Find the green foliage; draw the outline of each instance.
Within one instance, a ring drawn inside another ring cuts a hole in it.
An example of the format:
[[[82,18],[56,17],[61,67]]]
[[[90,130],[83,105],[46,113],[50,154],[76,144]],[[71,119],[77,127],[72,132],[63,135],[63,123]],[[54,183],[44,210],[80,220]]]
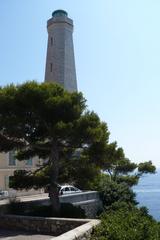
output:
[[[90,182],[100,173],[100,169],[92,160],[85,156],[81,154],[81,156],[77,158],[78,157],[75,157],[66,163],[64,159],[64,161],[61,166],[60,169],[60,175],[59,182],[61,183],[68,182],[76,186],[81,189],[86,190],[90,189],[91,190],[90,186]]]
[[[49,155],[50,151],[50,138],[56,137],[60,138],[67,139],[71,136],[73,129],[74,121],[79,119],[85,108],[85,100],[81,93],[69,93],[65,91],[59,85],[48,83],[39,84],[35,82],[28,82],[24,84],[15,86],[13,85],[1,88],[0,93],[0,128],[1,132],[0,137],[0,150],[6,152],[15,149],[19,151],[16,157],[20,160],[27,159],[25,157],[38,155],[39,157],[43,157],[45,155]]]
[[[130,205],[136,205],[137,203],[136,199],[136,195],[126,182],[122,182],[118,183],[112,180],[111,179],[109,175],[102,173],[100,173],[95,177],[93,181],[90,182],[90,189],[92,190],[99,191],[100,193],[100,197],[102,201],[103,205],[104,210],[105,209],[111,208],[111,206],[115,205],[115,207],[117,203],[118,207],[120,204],[126,203]]]
[[[117,143],[115,142],[112,143],[107,145],[105,159],[103,165],[103,170],[107,172],[110,176],[112,180],[116,181],[118,177],[123,175],[127,175],[132,172],[137,168],[137,164],[134,163],[130,161],[130,160],[126,158],[122,148],[118,148]]]
[[[57,213],[52,211],[52,207],[51,205],[47,206],[34,204],[35,203],[17,202],[11,202],[7,207],[7,214],[13,214],[26,216],[30,216],[49,217],[56,217],[57,215]],[[85,211],[79,206],[74,206],[70,203],[62,203],[61,206],[61,210],[59,215],[58,216],[58,217],[71,218],[85,218]]]
[[[133,175],[120,175],[116,178],[116,182],[119,183],[125,183],[130,187],[134,186],[132,185],[137,185],[138,184],[139,178],[141,176]]]
[[[61,215],[62,217],[71,218],[83,218],[87,217],[85,215],[85,211],[79,206],[74,206],[70,203],[63,203],[61,207]]]
[[[137,167],[137,164],[134,163],[129,160],[130,159],[124,158],[117,162],[117,165],[115,169],[115,172],[123,174],[127,174],[134,171]]]
[[[101,122],[97,114],[86,109],[86,102],[81,93],[74,92],[70,93],[64,90],[61,86],[50,83],[45,83],[39,84],[33,81],[20,85],[11,85],[0,89],[0,151],[7,152],[12,150],[16,151],[16,159],[23,160],[36,156],[46,161],[42,161],[36,172],[16,172],[11,179],[10,187],[17,189],[41,188],[49,184],[49,194],[54,210],[59,212],[60,206],[58,196],[58,182],[67,179],[82,185],[87,181],[89,171],[89,178],[93,177],[94,173],[97,173],[97,166],[102,165],[104,152],[108,141],[109,134],[106,123]],[[73,157],[78,148],[81,151],[79,161],[81,158],[82,167],[78,168],[75,163]],[[77,173],[77,169],[85,174],[83,183]],[[65,168],[65,173],[63,173]]]
[[[81,93],[70,93],[66,91],[58,85],[49,83],[45,83],[39,84],[35,82],[28,82],[19,86],[11,85],[0,89],[0,151],[7,152],[11,150],[16,150],[16,159],[23,160],[36,156],[43,159],[49,158],[48,165],[52,166],[53,160],[57,159],[60,168],[64,158],[66,162],[70,160],[77,148],[81,149],[81,153],[86,156],[92,156],[92,162],[99,163],[101,158],[100,149],[102,152],[108,140],[109,133],[106,124],[101,122],[97,114],[93,112],[86,111],[85,99],[83,97]],[[53,165],[48,172],[48,174],[53,174]],[[31,178],[31,173],[24,175]],[[17,173],[15,175],[15,179],[19,177]],[[96,144],[97,150],[93,149]],[[96,154],[98,150],[100,154]],[[16,189],[18,185],[15,184]]]
[[[49,174],[43,175],[42,172],[40,174],[39,172],[34,174],[30,171],[22,170],[16,170],[15,172],[14,170],[14,175],[9,177],[9,186],[10,188],[14,188],[19,190],[24,189],[28,190],[32,188],[37,189],[41,188],[42,186],[46,186],[50,181]]]
[[[138,166],[138,172],[140,175],[145,173],[145,174],[149,173],[154,174],[156,170],[155,166],[153,166],[151,161],[147,161],[149,162],[140,163]]]
[[[10,187],[17,189],[22,189],[39,188],[48,186],[50,197],[54,211],[60,210],[58,195],[58,183],[67,182],[71,182],[83,189],[91,187],[93,189],[101,190],[103,193],[103,201],[106,206],[110,205],[114,202],[119,202],[123,201],[135,203],[135,195],[128,187],[137,183],[140,176],[144,173],[155,173],[155,168],[151,162],[142,163],[138,165],[126,158],[123,149],[118,147],[116,142],[108,144],[109,132],[106,123],[101,122],[97,114],[86,109],[86,101],[81,93],[70,93],[64,90],[61,86],[50,83],[45,83],[39,84],[33,81],[20,85],[11,85],[6,87],[0,88],[0,152],[7,152],[12,150],[16,151],[16,159],[23,160],[37,156],[42,160],[36,171],[30,172],[20,170],[15,172],[13,177],[10,178]],[[109,182],[107,176],[101,175],[101,170],[106,171],[109,177]],[[131,176],[131,174],[138,166],[138,173]]]
[[[155,167],[152,163],[151,161],[138,164],[136,164],[132,162],[127,158],[126,158],[122,148],[118,147],[116,141],[112,143],[107,145],[105,150],[104,159],[102,166],[103,170],[110,175],[111,180],[115,181],[118,183],[125,183],[129,186],[132,186],[138,184],[139,179],[143,174],[150,173],[155,173],[156,168]]]
[[[147,213],[144,209],[139,209],[133,206],[129,205],[128,206],[125,202],[118,205],[116,202],[116,206],[112,206],[109,210],[102,214],[101,220],[101,224],[96,228],[91,238],[93,240],[159,240],[160,238],[160,227],[158,223],[154,220]]]
[[[95,176],[89,183],[89,189],[95,191],[103,192],[106,187],[110,181],[110,176],[104,173],[101,173],[101,172]]]
[[[116,202],[124,202],[128,203],[137,204],[136,200],[135,199],[136,195],[135,194],[130,187],[123,183],[119,184],[113,181],[107,181],[109,182],[105,185],[101,194],[101,198],[104,206],[106,207],[111,205]]]

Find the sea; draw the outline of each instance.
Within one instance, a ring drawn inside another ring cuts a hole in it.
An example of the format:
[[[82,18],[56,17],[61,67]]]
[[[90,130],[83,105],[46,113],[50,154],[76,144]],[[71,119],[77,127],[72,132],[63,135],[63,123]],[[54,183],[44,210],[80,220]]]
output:
[[[136,200],[139,202],[139,206],[144,206],[148,208],[149,212],[149,214],[153,216],[153,218],[159,221],[160,221],[160,169],[157,169],[155,174],[146,174],[142,176],[137,186],[133,187],[133,190],[136,194]]]

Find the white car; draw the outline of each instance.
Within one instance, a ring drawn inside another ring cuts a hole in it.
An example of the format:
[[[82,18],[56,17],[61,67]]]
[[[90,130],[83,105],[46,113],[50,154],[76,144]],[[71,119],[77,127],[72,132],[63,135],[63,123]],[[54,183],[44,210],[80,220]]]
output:
[[[78,193],[83,192],[81,190],[71,185],[62,185],[64,186],[60,186],[59,195],[64,195]]]

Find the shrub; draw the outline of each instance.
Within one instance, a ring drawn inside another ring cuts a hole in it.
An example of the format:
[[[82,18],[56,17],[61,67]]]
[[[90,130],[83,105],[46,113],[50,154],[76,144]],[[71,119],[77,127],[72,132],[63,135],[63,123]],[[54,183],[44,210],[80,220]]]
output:
[[[32,203],[16,202],[10,202],[12,203],[8,204],[8,208],[7,213],[10,214],[23,215],[28,216],[32,216],[49,217],[56,217],[56,213],[53,213],[51,205],[47,206],[41,205],[36,205]],[[61,206],[61,211],[59,217],[76,218],[85,218],[85,211],[79,206],[73,206],[72,204],[68,203],[62,203]]]
[[[90,181],[89,186],[89,188],[90,190],[102,192],[104,190],[105,186],[109,184],[110,183],[110,179],[109,175],[108,175],[104,173],[101,173],[99,174]]]
[[[60,216],[57,217],[75,218],[85,218],[85,212],[82,208],[78,206],[74,206],[70,203],[62,203],[61,206]],[[51,204],[48,206],[36,206],[32,207],[31,211],[27,213],[29,214],[27,215],[34,216],[51,217],[56,217],[56,213],[53,213]]]
[[[29,209],[29,204],[27,203],[25,203],[17,201],[10,201],[10,202],[7,206],[7,214],[11,214],[22,215],[27,215],[28,207]]]
[[[63,203],[61,206],[61,217],[74,218],[83,218],[87,217],[85,215],[85,211],[79,206],[73,206],[72,204],[68,203]]]
[[[95,229],[93,234],[91,238],[93,240],[148,240],[159,240],[160,238],[160,227],[158,223],[150,216],[148,214],[144,208],[140,209],[139,209],[132,205],[132,206],[125,203],[114,203],[109,210],[102,214],[101,219],[101,224]]]
[[[136,195],[129,186],[124,183],[119,184],[113,181],[108,181],[106,185],[104,187],[102,192],[101,193],[101,198],[104,206],[109,206],[116,202],[122,202],[131,203],[135,205],[137,204],[136,199],[135,201]]]

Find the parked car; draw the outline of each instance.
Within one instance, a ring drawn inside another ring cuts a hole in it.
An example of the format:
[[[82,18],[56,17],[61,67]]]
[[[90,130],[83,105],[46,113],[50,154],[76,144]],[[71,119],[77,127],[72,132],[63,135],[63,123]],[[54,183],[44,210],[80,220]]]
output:
[[[64,195],[78,193],[82,192],[82,191],[74,186],[66,184],[64,185],[58,185],[59,193],[59,195]],[[49,185],[47,185],[44,190],[45,193],[49,193]]]
[[[60,185],[59,195],[64,195],[78,193],[83,192],[81,190],[71,185],[62,185],[61,187]]]

